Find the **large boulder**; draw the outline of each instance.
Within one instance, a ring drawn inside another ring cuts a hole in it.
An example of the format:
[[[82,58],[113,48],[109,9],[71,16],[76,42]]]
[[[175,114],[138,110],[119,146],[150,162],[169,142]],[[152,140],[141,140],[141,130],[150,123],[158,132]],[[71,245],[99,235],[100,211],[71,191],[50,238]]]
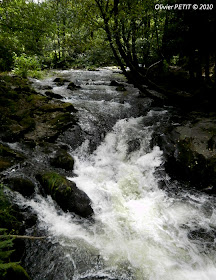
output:
[[[68,180],[64,177],[55,172],[44,172],[46,173],[38,174],[36,177],[44,189],[46,193],[52,196],[52,197],[64,211],[68,211],[73,212],[81,216],[86,218],[92,216],[93,212],[91,205],[91,202],[89,198],[82,190],[78,189],[75,183]]]
[[[185,181],[198,188],[212,193],[216,193],[216,143],[215,139],[216,133],[216,118],[208,118],[199,116],[192,121],[188,121],[174,128],[167,128],[162,134],[155,137],[156,142],[164,152],[164,155],[166,160],[165,167],[167,172],[174,178]]]

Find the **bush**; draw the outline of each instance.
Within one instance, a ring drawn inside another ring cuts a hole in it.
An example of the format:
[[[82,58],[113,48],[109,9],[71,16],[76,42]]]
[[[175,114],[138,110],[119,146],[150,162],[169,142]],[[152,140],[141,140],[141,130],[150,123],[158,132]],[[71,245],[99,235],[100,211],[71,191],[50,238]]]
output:
[[[40,76],[41,65],[37,56],[28,56],[24,53],[20,56],[16,56],[18,55],[14,53],[14,67],[13,72],[18,75],[23,77],[24,78],[28,77],[26,76],[38,77],[38,75]]]

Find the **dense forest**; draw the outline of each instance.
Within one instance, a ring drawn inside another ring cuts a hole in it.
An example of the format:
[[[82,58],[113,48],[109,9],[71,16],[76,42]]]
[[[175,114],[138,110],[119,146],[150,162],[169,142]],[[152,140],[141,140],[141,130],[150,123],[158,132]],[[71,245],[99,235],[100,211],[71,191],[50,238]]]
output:
[[[118,0],[85,0],[81,1],[75,0],[49,0],[45,1],[3,0],[0,4],[0,71],[8,71],[12,70],[16,73],[24,75],[36,75],[37,70],[52,68],[83,67],[89,69],[100,66],[118,64],[127,76],[125,69],[129,68],[133,77],[140,83],[148,83],[153,69],[159,69],[159,71],[168,71],[170,67],[181,67],[191,80],[200,81],[204,79],[208,84],[215,81],[216,44],[215,39],[215,9],[210,0],[196,1],[198,5],[202,4],[198,10],[177,8],[173,9],[165,9],[169,5],[174,5],[177,1],[126,0],[122,1]],[[186,3],[181,0],[177,4]]]

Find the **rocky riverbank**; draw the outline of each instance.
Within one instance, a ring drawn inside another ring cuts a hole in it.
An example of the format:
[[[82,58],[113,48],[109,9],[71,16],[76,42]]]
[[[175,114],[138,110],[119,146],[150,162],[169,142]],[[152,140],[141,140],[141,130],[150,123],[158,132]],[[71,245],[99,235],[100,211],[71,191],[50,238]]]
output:
[[[182,182],[188,186],[212,194],[216,194],[216,112],[207,113],[200,111],[193,111],[181,116],[179,123],[174,123],[173,126],[164,127],[159,133],[156,132],[153,139],[153,144],[158,144],[163,151],[165,159],[165,167],[166,171],[172,178]]]
[[[67,180],[65,176],[66,172],[71,175],[73,171],[74,160],[68,152],[68,147],[62,145],[61,147],[55,143],[56,138],[67,129],[73,127],[77,126],[77,121],[76,110],[72,104],[60,101],[59,98],[43,95],[33,90],[29,81],[16,76],[0,76],[0,122],[1,126],[0,135],[0,161],[1,183],[3,190],[8,188],[21,194],[25,197],[32,197],[37,190],[44,195],[51,195],[52,197],[64,211],[71,211],[83,217],[89,217],[94,214],[91,206],[91,202],[87,195],[76,187],[75,183]],[[12,205],[13,211],[13,215],[18,221],[15,226],[14,221],[1,220],[0,228],[5,227],[8,229],[8,234],[13,234],[15,229],[16,234],[25,234],[25,230],[36,222],[35,215],[28,215],[15,205]],[[4,271],[4,277],[15,277],[12,279],[29,279],[24,270],[20,269],[11,268]],[[15,241],[15,246],[16,252],[21,252],[16,254],[15,261],[20,261],[23,253],[24,243]],[[34,157],[38,150],[45,159],[45,164],[38,162]],[[22,166],[25,171],[24,173],[15,172]],[[1,211],[5,211],[3,205]]]

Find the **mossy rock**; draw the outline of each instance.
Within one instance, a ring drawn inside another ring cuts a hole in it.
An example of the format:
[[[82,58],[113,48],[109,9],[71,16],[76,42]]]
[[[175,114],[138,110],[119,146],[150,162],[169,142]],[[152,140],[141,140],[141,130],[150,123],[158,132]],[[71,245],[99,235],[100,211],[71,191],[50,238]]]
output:
[[[70,82],[67,88],[67,89],[74,90],[81,88],[80,86],[75,84],[74,82]]]
[[[51,98],[59,99],[63,99],[63,97],[59,94],[57,94],[51,91],[47,91],[45,92],[46,96],[47,96]]]
[[[67,82],[69,82],[69,80],[59,77],[56,78],[52,81],[54,82],[58,85],[56,86],[62,86]]]
[[[62,168],[68,171],[71,170],[73,170],[74,165],[74,161],[73,157],[68,154],[65,150],[62,149],[56,152],[56,153],[50,160],[51,165],[58,168]]]
[[[35,120],[30,116],[28,115],[24,117],[20,122],[20,123],[24,129],[30,131],[34,129],[35,127]]]
[[[71,125],[76,123],[76,121],[73,116],[69,113],[59,113],[59,114],[50,120],[49,123],[54,129],[59,130],[63,130],[67,127],[70,127]]]
[[[2,158],[1,156],[0,158],[0,172],[4,170],[5,170],[13,165],[13,161],[12,163],[10,160]]]
[[[64,211],[68,211],[73,212],[83,217],[90,217],[93,213],[91,206],[91,202],[88,196],[82,191],[77,188],[75,183],[68,180],[63,176],[55,172],[45,172],[47,173],[38,174],[36,177],[44,189],[45,193],[51,195],[52,197]]]
[[[38,94],[31,94],[27,99],[27,100],[30,104],[32,108],[41,108],[39,107],[43,105],[43,104],[48,102],[50,100],[46,97]]]
[[[0,171],[2,171],[10,167],[19,162],[23,161],[26,158],[22,154],[12,149],[5,145],[1,144],[0,145]]]
[[[56,100],[51,100],[50,97],[43,96],[37,93],[29,87],[27,81],[16,77],[6,77],[1,81],[2,87],[0,90],[0,123],[2,140],[6,142],[16,142],[21,140],[34,146],[43,141],[53,142],[58,136],[58,135],[68,128],[76,123],[76,118],[70,113],[74,113],[77,111],[71,103],[67,103]],[[2,169],[6,168],[10,164],[6,161],[2,161]],[[23,90],[15,91],[18,87]],[[56,98],[58,96],[52,96]]]
[[[60,101],[55,102],[52,102],[46,103],[39,107],[38,111],[42,111],[47,112],[47,111],[52,112],[58,111],[63,112],[77,112],[77,111],[71,103],[64,102],[58,102]]]

